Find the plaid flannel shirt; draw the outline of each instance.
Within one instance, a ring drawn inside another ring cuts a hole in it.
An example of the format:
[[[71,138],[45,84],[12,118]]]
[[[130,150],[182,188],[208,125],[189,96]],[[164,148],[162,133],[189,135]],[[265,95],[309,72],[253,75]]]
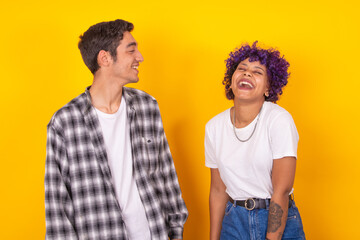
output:
[[[91,105],[90,95],[88,89],[55,113],[48,125],[46,166],[45,164],[45,199],[46,221],[46,239],[79,239],[83,240],[92,239],[96,240],[115,239],[120,240],[128,238],[120,207],[116,198],[101,128],[95,109]],[[189,214],[183,200],[172,158],[164,131],[157,101],[149,95],[139,90],[123,87],[123,95],[127,104],[127,113],[130,126],[130,133],[133,161],[133,172],[141,200],[144,206],[150,229],[152,239],[165,239],[182,238],[183,226]]]

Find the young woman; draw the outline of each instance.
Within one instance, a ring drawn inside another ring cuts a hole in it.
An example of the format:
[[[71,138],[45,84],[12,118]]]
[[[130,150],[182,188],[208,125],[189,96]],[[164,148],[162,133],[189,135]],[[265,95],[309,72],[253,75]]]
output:
[[[301,218],[292,197],[297,155],[298,134],[292,117],[285,109],[275,104],[282,92],[283,87],[287,84],[289,63],[275,49],[263,49],[258,47],[256,42],[251,46],[245,45],[231,53],[226,62],[227,70],[223,81],[227,98],[234,101],[234,106],[217,115],[206,124],[205,145],[206,166],[211,169],[210,208],[210,239],[234,240],[241,239],[305,239]]]

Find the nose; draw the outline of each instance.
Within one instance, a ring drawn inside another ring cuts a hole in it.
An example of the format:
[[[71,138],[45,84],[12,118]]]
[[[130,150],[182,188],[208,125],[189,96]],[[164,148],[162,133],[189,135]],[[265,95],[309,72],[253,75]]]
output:
[[[246,71],[244,72],[244,76],[246,76],[250,77],[251,76],[250,72]]]
[[[245,76],[251,77],[251,75],[249,71],[245,71],[244,73],[244,77]]]
[[[136,60],[139,62],[143,62],[144,60],[144,59],[141,53],[140,52],[139,50],[138,53],[136,57]]]

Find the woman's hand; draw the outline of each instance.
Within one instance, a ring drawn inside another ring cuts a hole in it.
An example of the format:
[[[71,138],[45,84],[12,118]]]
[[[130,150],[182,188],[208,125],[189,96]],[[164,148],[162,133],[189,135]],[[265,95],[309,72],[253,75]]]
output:
[[[211,183],[209,200],[210,212],[210,240],[219,240],[220,238],[221,226],[224,215],[226,204],[229,199],[229,195],[225,192],[226,188],[222,180],[218,169],[211,169]]]
[[[269,209],[268,222],[266,239],[281,239],[285,228],[288,213],[289,195],[292,189],[294,181],[296,165],[296,157],[285,157],[280,159],[274,159],[272,171],[272,177],[273,193],[270,204]]]

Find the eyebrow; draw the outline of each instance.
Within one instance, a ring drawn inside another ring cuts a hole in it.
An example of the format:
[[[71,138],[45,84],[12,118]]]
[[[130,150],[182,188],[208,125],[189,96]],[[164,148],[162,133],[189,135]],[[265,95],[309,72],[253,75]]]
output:
[[[254,67],[260,69],[265,72],[266,71],[262,68],[258,66],[256,66]],[[248,65],[244,63],[240,63],[241,65],[248,66]]]
[[[130,43],[125,47],[127,48],[133,46],[137,46],[137,43],[136,42],[132,42]]]

